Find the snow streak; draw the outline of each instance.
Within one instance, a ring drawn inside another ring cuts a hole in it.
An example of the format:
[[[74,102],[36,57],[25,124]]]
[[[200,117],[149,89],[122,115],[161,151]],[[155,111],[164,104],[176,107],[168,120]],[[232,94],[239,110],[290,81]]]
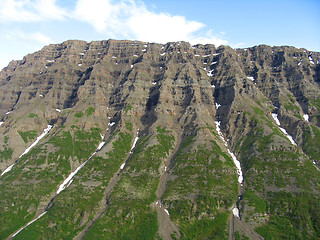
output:
[[[39,141],[51,130],[52,126],[53,125],[47,125],[47,127],[39,137],[37,137],[36,141],[31,144],[31,146],[26,149],[19,157],[20,158],[24,155],[28,153],[34,146],[36,146]],[[14,163],[2,172],[1,176],[6,173],[12,170],[12,167],[16,164]]]
[[[81,168],[83,168],[88,161],[89,160],[94,156],[96,152],[94,152],[91,156],[74,171],[71,173],[70,174],[59,187],[56,193],[58,196],[58,194],[69,186],[73,180],[72,178],[76,175]]]
[[[99,152],[104,145],[105,145],[105,141],[101,141],[103,142],[100,142],[95,152],[83,163],[74,171],[71,173],[70,174],[59,187],[56,193],[57,195],[62,191],[68,187],[69,187],[73,180],[73,178],[79,171],[79,170],[83,168],[86,164],[97,152],[98,150]],[[103,136],[100,137],[103,139]]]
[[[139,138],[137,137],[136,137],[130,151],[130,154],[132,154],[132,150],[134,149],[137,142]],[[138,131],[137,134],[138,136]]]
[[[46,211],[40,215],[35,219],[31,221],[25,226],[21,228],[15,233],[12,235],[12,238],[19,234],[20,232],[31,224],[39,219],[47,213],[47,211]]]
[[[279,126],[281,125],[279,120],[278,118],[278,114],[274,113],[272,113],[272,116],[279,128],[286,136],[293,145],[297,146],[297,145],[291,135],[289,135],[285,129]]]
[[[235,209],[234,207],[232,211],[234,216],[240,218],[239,214],[239,210],[236,206]]]
[[[46,130],[45,128],[42,134],[37,138],[35,142],[31,144],[31,146],[24,151],[19,157],[20,158],[24,155],[28,153],[43,137],[51,130],[52,126],[53,125],[47,125],[47,126]]]
[[[130,155],[131,154],[134,152],[132,150],[134,149],[139,138],[138,136],[139,132],[139,128],[136,135],[137,135],[137,136],[134,141],[130,151]],[[126,164],[126,162],[125,162],[121,164],[120,169],[121,170],[123,170]]]
[[[1,173],[1,176],[5,174],[7,172],[11,171],[13,166],[16,164],[13,164],[11,165],[7,168]]]
[[[228,145],[224,138],[222,133],[220,127],[221,122],[219,121],[215,121],[216,127],[216,129],[220,137],[224,143],[224,144],[226,147],[228,152],[231,156],[236,166],[237,170],[238,177],[238,181],[241,185],[243,182],[243,174],[241,169],[241,165],[239,161],[237,160],[236,156],[232,153],[228,147]]]

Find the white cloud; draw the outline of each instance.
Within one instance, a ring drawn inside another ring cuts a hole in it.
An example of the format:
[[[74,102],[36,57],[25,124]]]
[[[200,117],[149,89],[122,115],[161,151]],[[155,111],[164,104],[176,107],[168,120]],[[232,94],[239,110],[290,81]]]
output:
[[[39,32],[25,33],[19,30],[12,30],[8,32],[2,37],[1,42],[5,47],[1,49],[0,62],[0,71],[4,67],[8,65],[11,60],[15,60],[22,59],[26,54],[34,52],[42,48],[43,46],[55,42],[51,38]]]
[[[156,13],[149,10],[147,8],[142,2],[138,2],[134,0],[124,0],[120,1],[104,0],[78,0],[73,16],[77,20],[86,22],[93,26],[99,33],[103,33],[109,37],[121,39],[131,39],[152,42],[165,43],[171,41],[188,41],[193,44],[200,43],[211,43],[218,45],[227,44],[227,41],[213,35],[209,30],[204,37],[198,32],[206,26],[203,23],[195,21],[188,20],[183,16],[175,16],[165,13]]]
[[[19,31],[15,30],[10,33],[6,34],[6,38],[10,39],[14,41],[18,41],[18,42],[22,40],[24,41],[28,40],[26,41],[36,42],[42,45],[48,45],[46,44],[54,43],[54,40],[53,40],[49,37],[39,32],[29,33],[27,34],[21,31]]]
[[[42,18],[45,19],[49,19],[62,20],[67,16],[67,12],[66,10],[61,8],[56,5],[56,0],[37,0],[36,3],[35,8],[38,13],[40,13]]]
[[[27,37],[30,41],[31,40],[35,41],[41,44],[47,45],[48,44],[54,43],[54,40],[53,40],[49,37],[39,32],[35,32],[37,33],[34,33],[27,35]]]
[[[128,19],[128,25],[130,29],[137,39],[147,41],[153,41],[157,42],[164,43],[171,41],[188,40],[192,39],[192,34],[200,29],[204,26],[201,22],[191,21],[186,20],[184,16],[172,16],[168,14],[161,13],[157,14],[144,9],[143,11],[135,13]]]
[[[152,42],[165,43],[171,41],[188,41],[193,44],[200,43],[211,43],[217,45],[228,44],[228,42],[218,35],[213,34],[211,30],[206,30],[207,28],[203,23],[187,19],[185,16],[179,16],[161,12],[155,12],[148,9],[144,3],[138,0],[73,0],[77,3],[73,7],[67,4],[64,8],[59,6],[55,0],[0,0],[0,23],[7,22],[37,22],[53,20],[74,20],[87,23],[93,27],[97,32],[108,38],[138,40]],[[15,37],[23,39],[34,40],[46,44],[53,42],[51,39],[39,33],[27,34],[18,33]]]
[[[36,22],[49,19],[56,19],[60,20],[64,19],[66,15],[66,11],[56,5],[56,0],[0,0],[0,22]]]
[[[111,18],[111,13],[115,11],[114,6],[111,5],[108,0],[78,0],[75,8],[74,17],[80,21],[82,21],[90,23],[97,31],[101,32],[105,30],[107,25],[107,21]]]

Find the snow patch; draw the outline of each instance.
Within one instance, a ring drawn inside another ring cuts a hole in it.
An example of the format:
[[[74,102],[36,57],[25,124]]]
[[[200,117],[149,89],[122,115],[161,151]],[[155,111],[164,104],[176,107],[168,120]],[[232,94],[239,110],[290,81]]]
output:
[[[213,62],[210,64],[213,65],[217,64],[217,61]]]
[[[139,138],[137,137],[136,137],[132,146],[131,149],[132,151],[134,149],[137,142]]]
[[[0,127],[3,123],[5,122],[0,122]]]
[[[297,145],[293,139],[291,135],[289,135],[285,129],[281,127],[278,128],[286,135],[286,136],[293,145],[297,146]]]
[[[37,137],[36,141],[32,143],[30,147],[29,147],[18,157],[20,158],[24,155],[28,153],[43,137],[51,130],[52,126],[53,125],[47,125],[47,127],[39,137]]]
[[[240,162],[239,162],[234,154],[227,148],[228,153],[230,154],[236,166],[237,170],[238,178],[238,182],[241,183],[243,182],[243,177],[242,173],[241,166]]]
[[[110,127],[116,124],[114,123],[116,122],[112,122],[108,124]]]
[[[156,82],[152,82],[153,86],[154,85],[158,84]]]
[[[309,115],[308,114],[304,114],[303,117],[305,120],[305,121],[309,121]]]
[[[272,116],[278,126],[280,126],[280,122],[278,118],[278,114],[274,113],[272,113]]]
[[[1,173],[1,176],[8,172],[12,170],[12,168],[15,164],[15,163],[11,165],[7,168]]]
[[[279,128],[286,136],[293,145],[297,146],[297,145],[293,139],[291,135],[289,135],[285,129],[281,127],[280,126],[280,122],[278,118],[278,114],[274,113],[272,113],[272,116],[276,123],[279,127]]]
[[[19,234],[20,232],[31,224],[38,220],[39,219],[47,213],[47,211],[46,211],[40,215],[35,219],[31,221],[25,226],[21,228],[15,233],[12,235],[12,238]]]
[[[199,56],[201,56],[197,54],[193,55],[197,57]]]
[[[54,60],[47,60],[48,63],[52,63],[56,61]]]
[[[54,109],[58,112],[61,113],[61,110],[59,109]]]
[[[11,112],[9,110],[7,113],[6,111],[6,115],[10,114]]]
[[[81,168],[83,168],[88,161],[89,160],[97,153],[95,151],[91,156],[74,171],[71,173],[70,174],[59,187],[56,193],[58,196],[58,194],[69,186],[73,180],[72,179],[78,172]],[[100,147],[100,144],[99,145]]]
[[[311,56],[309,56],[309,60],[311,64],[314,64],[314,62]]]
[[[215,53],[211,55],[216,56],[220,54],[221,53]]]
[[[125,166],[126,163],[122,163],[124,164],[121,164],[120,169],[123,170]]]
[[[241,169],[241,165],[239,161],[237,159],[235,155],[229,150],[228,145],[224,138],[220,128],[221,122],[219,121],[215,121],[216,126],[216,130],[218,133],[220,137],[224,143],[224,144],[227,148],[228,153],[230,154],[236,166],[237,170],[238,177],[238,181],[241,185],[243,182],[243,174]]]
[[[70,186],[73,181],[73,179],[71,179],[71,180],[66,187],[67,188]]]
[[[101,150],[101,149],[105,144],[104,140],[103,142],[100,143],[97,148],[97,151]]]
[[[78,64],[78,66],[82,66],[82,64]]]
[[[39,97],[45,97],[41,94],[39,94]]]
[[[239,210],[236,206],[235,209],[234,207],[232,211],[234,216],[240,218],[239,215]]]
[[[162,53],[159,55],[163,56],[167,53],[165,52],[163,53]]]
[[[165,213],[169,216],[170,216],[169,211],[166,209],[164,209]]]
[[[210,55],[211,54],[207,55],[202,55],[202,57],[209,57]]]
[[[131,65],[131,70],[133,67],[133,65]]]
[[[254,77],[252,76],[249,76],[246,78],[252,81],[255,81]]]
[[[218,109],[221,105],[222,104],[216,103],[215,102],[215,106],[217,110],[218,110]]]
[[[138,136],[139,132],[139,128],[137,132],[137,137],[135,139],[130,151],[130,154],[134,153],[131,151],[134,149],[139,138]]]
[[[298,64],[299,67],[302,63],[303,61],[303,60],[302,58],[301,60]]]
[[[210,77],[214,76],[213,71],[215,70],[211,70],[207,72],[207,75]]]

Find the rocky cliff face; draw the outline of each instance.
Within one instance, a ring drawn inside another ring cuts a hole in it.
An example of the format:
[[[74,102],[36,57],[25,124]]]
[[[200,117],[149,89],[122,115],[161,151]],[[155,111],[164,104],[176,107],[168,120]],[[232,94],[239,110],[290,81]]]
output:
[[[245,49],[233,49],[227,46],[200,45],[192,46],[184,41],[164,44],[110,40],[96,42],[72,41],[47,46],[38,52],[26,56],[23,60],[12,62],[0,72],[0,151],[1,187],[0,238],[43,239],[212,239],[274,239],[316,239],[320,237],[319,223],[320,163],[320,53],[292,47],[272,47],[263,45]],[[17,233],[17,231],[35,219],[30,225]]]

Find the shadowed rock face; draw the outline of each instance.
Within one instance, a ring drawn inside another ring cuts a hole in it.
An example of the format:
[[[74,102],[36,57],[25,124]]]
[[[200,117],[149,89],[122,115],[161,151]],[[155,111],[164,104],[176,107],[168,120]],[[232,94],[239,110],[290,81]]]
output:
[[[30,236],[41,238],[88,238],[117,239],[128,236],[143,239],[180,239],[233,238],[240,234],[256,239],[273,235],[277,238],[319,238],[317,209],[319,205],[320,123],[320,53],[286,46],[274,47],[262,45],[246,49],[233,49],[227,46],[201,45],[192,46],[184,41],[163,44],[110,40],[96,42],[70,41],[48,46],[17,61],[13,61],[0,72],[0,142],[0,168],[2,172],[13,163],[16,164],[0,178],[3,213],[0,217],[6,224],[0,228],[0,236],[6,238],[44,212],[48,212],[17,235],[26,239]],[[75,176],[75,181],[60,194],[55,195],[59,185],[97,150],[102,135],[106,143]],[[49,123],[53,129],[27,154],[19,159],[20,154],[34,142]],[[233,153],[241,164],[244,180],[243,184],[237,183],[237,170],[229,153]],[[235,220],[231,210],[236,206],[240,212],[240,219]],[[301,220],[302,216],[313,219],[309,222]],[[220,122],[221,136],[217,130],[217,122]],[[131,150],[135,137],[139,140]],[[278,127],[275,117],[281,122]],[[18,214],[16,206],[22,209]]]

